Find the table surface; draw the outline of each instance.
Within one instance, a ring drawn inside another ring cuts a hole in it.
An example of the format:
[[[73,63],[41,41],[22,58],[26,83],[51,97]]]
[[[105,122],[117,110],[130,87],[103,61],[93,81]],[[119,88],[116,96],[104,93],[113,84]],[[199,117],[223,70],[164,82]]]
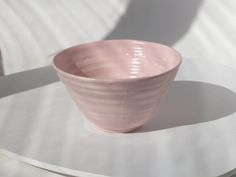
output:
[[[217,84],[235,91],[235,87],[230,83],[235,79],[231,76],[234,70],[217,65],[203,61],[206,57],[214,62],[220,62],[236,69],[235,36],[236,25],[235,20],[236,15],[235,10],[236,4],[234,0],[217,1],[205,0],[192,0],[168,3],[164,0],[135,1],[123,0],[104,1],[96,0],[89,2],[81,0],[46,0],[36,1],[26,0],[22,1],[14,0],[0,0],[0,38],[5,74],[46,66],[50,63],[50,54],[61,49],[75,44],[102,39],[123,38],[130,38],[160,42],[174,47],[185,56],[195,56],[202,61],[202,66],[198,68],[192,67],[200,75],[192,76],[182,75],[180,79],[203,81]],[[0,138],[0,144],[18,154],[31,156],[33,160],[37,149],[37,140],[44,139],[42,127],[33,126],[29,131],[29,126],[37,122],[40,116],[34,118],[40,108],[49,101],[54,102],[57,98],[50,98],[65,96],[65,92],[60,83],[20,94],[21,91],[32,89],[57,81],[56,77],[49,67],[37,69],[10,75],[0,78],[0,110]],[[213,152],[205,156],[210,158],[206,164],[202,163],[217,174],[222,174],[235,167],[233,147],[231,138],[234,131],[234,124],[226,117],[233,116],[228,113],[234,111],[231,106],[223,111],[216,105],[213,115],[208,112],[199,119],[196,111],[191,121],[183,118],[173,121],[163,120],[146,126],[147,134],[153,134],[149,130],[167,131],[164,129],[173,127],[185,129],[182,125],[195,124],[202,122],[210,121],[212,126],[216,128],[217,134],[219,127],[227,129],[221,133],[227,137],[223,142],[221,134],[218,145],[216,140],[209,138],[214,135],[209,129],[210,135],[205,141],[209,141],[208,147],[202,142],[196,142],[197,148],[192,148],[193,154],[206,153],[215,147],[214,154],[224,154],[216,157],[222,157],[222,161],[209,157]],[[26,164],[21,163],[24,159],[13,156],[9,157],[4,152],[0,157],[0,176],[14,176],[14,174],[28,176],[32,173],[43,174]],[[173,85],[175,89],[186,86],[197,91],[195,88],[213,89],[210,85],[179,83]],[[190,106],[198,104],[198,111],[203,109],[199,105],[206,105],[197,99],[200,93],[194,97],[197,102],[184,99],[185,105]],[[64,98],[66,103],[74,108],[68,112],[73,112],[70,116],[78,114],[78,110],[74,107],[69,98]],[[196,162],[201,163],[204,159],[196,161],[194,157],[190,155],[189,159],[194,168],[201,167]],[[220,122],[219,116],[229,121],[230,127],[224,120],[222,125],[216,125],[212,122]],[[22,140],[27,143],[27,147],[19,143],[22,149],[17,151],[14,147]],[[5,135],[15,127],[19,127],[7,136],[10,142],[1,139]],[[180,153],[180,162],[185,162],[186,158]],[[23,170],[10,167],[13,162]],[[60,169],[50,166],[49,168],[70,173],[64,169]],[[164,161],[156,163],[158,167],[165,166]],[[188,142],[186,137],[182,137],[180,142]],[[40,126],[47,124],[45,119],[41,121]],[[229,102],[225,99],[225,105],[234,105]],[[236,171],[232,170],[225,176],[229,176]],[[219,100],[213,99],[213,95],[208,95],[218,104]],[[217,170],[214,164],[218,162],[220,166]],[[53,115],[48,109],[44,114]],[[51,112],[60,107],[56,104]],[[157,142],[158,151],[163,152],[160,147]],[[68,154],[64,154],[65,158],[71,159]],[[226,152],[231,155],[231,159],[225,155]],[[201,132],[198,136],[194,135],[198,140],[201,136]],[[51,144],[47,146],[54,147],[59,145]],[[59,131],[57,127],[53,127],[54,131]],[[223,152],[223,143],[227,146]],[[70,164],[62,164],[58,164],[70,167]],[[163,147],[167,146],[168,142],[164,142]],[[54,95],[53,90],[60,92]],[[27,107],[32,110],[32,114],[28,111]],[[34,163],[28,159],[26,163]],[[170,168],[168,161],[165,165]],[[170,142],[174,142],[171,135]],[[172,161],[172,157],[165,159]],[[48,159],[41,159],[47,163]],[[30,148],[33,153],[27,152]],[[155,156],[161,160],[160,155]],[[136,159],[141,159],[137,154]],[[216,72],[211,73],[209,69]],[[210,76],[203,74],[207,72]],[[190,169],[187,164],[186,169]],[[207,173],[204,168],[203,173]],[[175,176],[182,173],[178,172]],[[28,125],[25,121],[29,121]],[[211,163],[214,159],[215,163]],[[166,137],[160,143],[164,141]]]
[[[236,40],[235,34],[236,28],[235,20],[236,16],[235,10],[236,6],[235,0],[218,0],[214,1],[210,0],[181,0],[181,2],[176,1],[156,0],[137,0],[133,1],[127,0],[95,0],[91,1],[77,0],[42,0],[38,1],[26,0],[21,1],[17,0],[1,0],[0,3],[0,43],[0,47],[2,51],[5,73],[8,74],[45,66],[50,64],[49,54],[76,44],[103,39],[111,39],[120,38],[137,39],[158,42],[172,46],[178,50],[184,56],[197,57],[201,59],[207,58],[236,68],[236,54],[235,50]]]
[[[235,69],[207,60],[202,61],[196,58],[184,58],[182,65],[176,80],[172,85],[162,106],[161,112],[157,118],[135,132],[127,134],[112,134],[100,132],[89,125],[70,98],[61,82],[48,84],[57,80],[54,73],[50,67],[43,68],[40,76],[40,69],[21,73],[0,78],[0,85],[14,84],[14,80],[21,79],[25,75],[33,77],[35,72],[37,73],[34,80],[15,83],[16,90],[1,89],[0,111],[0,148],[42,163],[40,167],[70,175],[79,175],[82,171],[97,174],[111,176],[163,176],[167,177],[202,176],[218,176],[226,173],[236,167],[236,94]],[[33,87],[39,87],[30,91],[20,92]],[[18,94],[9,96],[10,92],[19,92]],[[26,163],[33,163],[29,159]],[[40,87],[39,84],[48,86]],[[51,76],[45,78],[46,74]]]
[[[58,174],[41,169],[25,163],[15,159],[8,156],[3,153],[3,155],[0,151],[0,176],[7,177],[32,177],[32,173],[34,177],[40,177],[44,176],[51,177],[63,177],[63,175]]]

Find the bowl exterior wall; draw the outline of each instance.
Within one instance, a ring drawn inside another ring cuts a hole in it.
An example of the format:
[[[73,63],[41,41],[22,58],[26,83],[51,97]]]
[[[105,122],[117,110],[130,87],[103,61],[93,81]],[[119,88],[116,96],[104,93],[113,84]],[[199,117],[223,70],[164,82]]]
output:
[[[102,129],[113,132],[128,132],[145,124],[149,120],[157,116],[161,101],[167,91],[170,84],[174,79],[179,67],[178,66],[170,71],[161,75],[147,78],[143,78],[127,81],[117,81],[106,82],[94,81],[78,78],[80,77],[74,77],[58,71],[58,75],[65,85],[69,92],[72,98],[76,103],[81,111],[91,123]]]

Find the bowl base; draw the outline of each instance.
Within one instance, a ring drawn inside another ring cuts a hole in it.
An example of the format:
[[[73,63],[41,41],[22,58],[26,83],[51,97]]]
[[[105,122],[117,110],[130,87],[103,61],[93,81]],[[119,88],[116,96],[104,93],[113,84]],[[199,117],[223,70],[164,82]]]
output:
[[[110,133],[127,133],[132,132],[142,127],[142,125],[137,127],[125,129],[119,130],[115,130],[102,128],[98,126],[93,124],[93,127],[99,131]]]

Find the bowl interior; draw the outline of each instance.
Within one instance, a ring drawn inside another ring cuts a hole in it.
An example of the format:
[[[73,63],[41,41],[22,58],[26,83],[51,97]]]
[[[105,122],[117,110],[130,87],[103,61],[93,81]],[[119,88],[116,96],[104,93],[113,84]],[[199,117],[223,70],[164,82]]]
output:
[[[102,41],[88,44],[84,44],[69,48],[63,51],[57,55],[54,59],[54,66],[58,69],[63,71],[67,73],[79,76],[92,78],[99,79],[121,79],[138,78],[157,75],[161,74],[176,67],[180,62],[181,58],[179,54],[173,49],[163,45],[155,43],[139,41],[127,40],[113,40],[109,41]]]

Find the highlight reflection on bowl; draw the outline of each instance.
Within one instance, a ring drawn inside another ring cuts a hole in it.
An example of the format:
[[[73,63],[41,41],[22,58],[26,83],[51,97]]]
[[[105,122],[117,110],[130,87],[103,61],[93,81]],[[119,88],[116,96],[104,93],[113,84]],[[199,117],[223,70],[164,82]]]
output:
[[[89,121],[98,127],[107,131],[116,132],[129,132],[143,125],[157,114],[160,104],[162,98],[166,92],[169,85],[175,77],[181,62],[181,57],[174,49],[160,44],[148,42],[131,40],[110,40],[78,45],[64,50],[54,57],[53,65],[59,76],[66,86],[72,97],[79,107],[81,111]]]

